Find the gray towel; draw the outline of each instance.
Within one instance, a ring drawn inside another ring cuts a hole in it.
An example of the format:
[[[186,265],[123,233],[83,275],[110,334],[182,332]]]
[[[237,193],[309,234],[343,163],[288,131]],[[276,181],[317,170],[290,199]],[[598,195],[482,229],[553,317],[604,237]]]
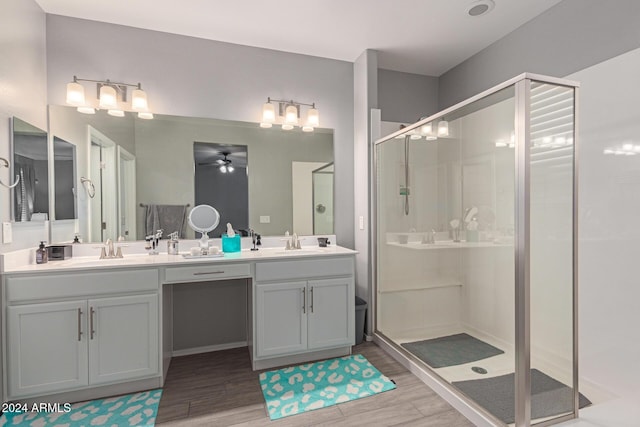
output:
[[[185,238],[185,222],[187,210],[187,205],[153,205],[151,204],[146,206],[145,221],[145,235],[151,235],[155,234],[157,230],[162,229],[164,236],[176,231],[179,233],[179,238]]]

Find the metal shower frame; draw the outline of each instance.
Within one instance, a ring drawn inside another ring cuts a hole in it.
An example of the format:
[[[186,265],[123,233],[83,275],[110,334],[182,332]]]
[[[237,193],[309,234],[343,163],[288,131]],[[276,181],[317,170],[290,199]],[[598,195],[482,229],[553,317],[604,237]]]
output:
[[[511,86],[515,89],[515,248],[515,426],[531,427],[531,404],[530,289],[530,238],[530,149],[531,145],[530,128],[531,82],[537,82],[574,88],[573,100],[574,104],[573,185],[572,227],[573,269],[573,317],[573,385],[574,404],[572,413],[534,424],[538,426],[546,426],[577,418],[579,405],[578,372],[578,221],[577,213],[578,197],[578,116],[579,82],[530,73],[523,73],[442,111],[421,120],[374,142],[370,211],[372,220],[370,230],[372,273],[371,311],[374,341],[464,414],[487,425],[505,426],[503,422],[460,392],[419,359],[394,342],[378,330],[377,317],[378,266],[377,261],[377,226],[378,222],[377,201],[377,177],[378,159],[376,146],[430,122],[434,122],[446,115]]]

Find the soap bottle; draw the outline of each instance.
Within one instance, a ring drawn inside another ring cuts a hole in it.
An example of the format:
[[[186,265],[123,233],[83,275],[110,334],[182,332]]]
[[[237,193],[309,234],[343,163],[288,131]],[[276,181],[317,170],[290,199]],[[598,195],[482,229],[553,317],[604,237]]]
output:
[[[39,264],[47,263],[48,259],[48,256],[47,251],[45,247],[44,241],[41,241],[39,247],[36,251],[36,263]]]

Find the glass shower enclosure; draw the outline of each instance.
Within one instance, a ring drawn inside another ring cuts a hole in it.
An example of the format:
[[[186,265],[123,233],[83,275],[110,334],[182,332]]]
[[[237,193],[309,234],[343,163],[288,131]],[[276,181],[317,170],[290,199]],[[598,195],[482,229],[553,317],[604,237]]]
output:
[[[446,110],[399,130],[375,142],[375,282],[374,287],[375,339],[434,382],[487,425],[548,425],[576,417],[578,408],[590,402],[577,391],[576,230],[576,117],[577,83],[526,73]]]

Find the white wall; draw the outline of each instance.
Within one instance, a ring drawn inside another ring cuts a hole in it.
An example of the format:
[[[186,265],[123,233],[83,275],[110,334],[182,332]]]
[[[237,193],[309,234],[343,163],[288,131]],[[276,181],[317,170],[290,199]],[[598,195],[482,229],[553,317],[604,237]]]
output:
[[[0,156],[9,159],[10,141],[10,117],[15,116],[42,129],[47,129],[46,94],[45,15],[34,0],[3,0],[0,13]],[[13,224],[13,244],[0,244],[0,251],[4,252],[29,247],[37,247],[38,240],[47,240],[47,233],[44,223]],[[10,221],[10,190],[0,186],[0,221]],[[2,168],[0,172],[0,178],[4,183],[13,182],[8,169]]]
[[[342,214],[335,219],[339,245],[353,247],[353,97],[353,64],[346,62],[243,46],[134,28],[58,16],[47,15],[48,101],[52,104],[64,104],[66,84],[76,75],[81,78],[114,80],[134,83],[141,82],[149,97],[150,108],[157,113],[256,122],[260,120],[261,106],[268,96],[279,99],[292,99],[304,102],[315,102],[320,110],[322,127],[334,128],[334,146],[336,190],[336,210]]]
[[[568,76],[581,82],[579,109],[579,313],[580,372],[581,377],[619,395],[640,391],[640,365],[640,341],[638,337],[640,290],[637,267],[640,242],[640,228],[637,224],[640,210],[640,155],[624,156],[604,154],[604,150],[626,144],[640,145],[640,114],[638,110],[640,87],[635,83],[640,72],[640,48]]]
[[[353,146],[355,159],[353,166],[355,176],[354,191],[355,218],[350,216],[355,229],[355,249],[359,252],[356,256],[356,294],[372,304],[371,285],[371,274],[372,268],[370,235],[371,231],[370,198],[371,184],[370,180],[372,163],[371,108],[377,108],[377,52],[373,50],[365,50],[356,60],[354,64],[354,82],[353,86],[354,102],[353,109],[351,113],[354,125],[354,139]],[[344,215],[337,202],[335,206],[336,217]],[[372,330],[371,316],[367,317],[367,334]],[[338,188],[339,184],[336,173],[335,187]],[[362,218],[362,228],[358,225]]]

